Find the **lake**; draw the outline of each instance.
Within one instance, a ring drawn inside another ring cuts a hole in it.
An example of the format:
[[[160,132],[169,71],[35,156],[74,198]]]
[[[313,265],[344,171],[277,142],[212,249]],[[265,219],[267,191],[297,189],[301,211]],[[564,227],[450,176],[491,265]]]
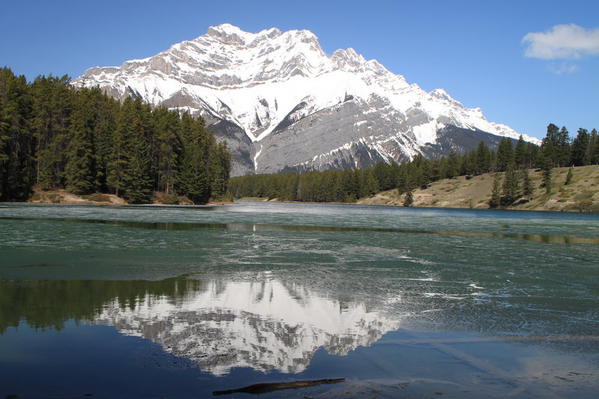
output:
[[[247,202],[232,205],[196,207],[140,206],[112,207],[23,204],[0,204],[0,398],[201,398],[221,395],[225,398],[301,398],[531,398],[596,398],[599,387],[599,215],[558,213],[397,208],[388,207]],[[326,383],[291,389],[285,383],[326,379]],[[263,383],[283,383],[254,387],[254,393],[235,392],[240,388]]]

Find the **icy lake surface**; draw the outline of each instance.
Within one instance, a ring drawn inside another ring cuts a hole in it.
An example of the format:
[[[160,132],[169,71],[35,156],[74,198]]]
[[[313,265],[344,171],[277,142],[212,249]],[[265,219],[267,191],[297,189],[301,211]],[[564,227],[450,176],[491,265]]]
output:
[[[487,211],[246,202],[227,206],[185,207],[132,206],[124,207],[0,204],[0,397],[25,398],[201,398],[255,384],[343,378],[341,382],[259,393],[261,398],[401,398],[560,397],[595,398],[599,389],[599,215],[529,212]],[[234,392],[222,397],[245,398],[255,394]]]

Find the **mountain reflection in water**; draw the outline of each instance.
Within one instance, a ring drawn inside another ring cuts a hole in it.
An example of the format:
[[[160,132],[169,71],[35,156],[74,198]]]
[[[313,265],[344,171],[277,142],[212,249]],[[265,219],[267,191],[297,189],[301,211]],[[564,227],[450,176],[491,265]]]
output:
[[[225,375],[235,367],[249,367],[259,371],[276,371],[295,374],[304,371],[319,348],[324,348],[329,354],[344,355],[359,346],[370,346],[388,332],[399,328],[399,321],[391,319],[359,302],[348,302],[321,294],[294,283],[288,283],[269,277],[268,273],[261,273],[258,279],[235,281],[210,280],[206,281],[180,278],[157,281],[48,281],[0,282],[1,302],[0,331],[17,324],[24,317],[30,326],[41,328],[59,328],[68,319],[84,320],[93,324],[114,326],[122,334],[146,338],[157,343],[168,353],[194,361],[201,370],[217,376]]]

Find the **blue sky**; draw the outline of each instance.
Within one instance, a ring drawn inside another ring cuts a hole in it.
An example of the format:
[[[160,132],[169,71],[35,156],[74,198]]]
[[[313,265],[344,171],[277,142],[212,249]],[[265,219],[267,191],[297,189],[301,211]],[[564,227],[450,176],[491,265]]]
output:
[[[549,122],[567,126],[572,136],[579,127],[599,128],[599,51],[595,40],[599,32],[599,1],[535,1],[441,1],[310,1],[292,2],[270,1],[127,1],[40,1],[21,0],[3,3],[0,15],[0,66],[7,66],[31,79],[40,74],[69,75],[74,78],[91,66],[119,65],[127,59],[148,57],[180,41],[194,38],[205,33],[209,26],[227,22],[253,32],[275,26],[281,29],[309,29],[317,35],[324,50],[329,54],[339,48],[352,47],[367,58],[375,58],[393,72],[404,75],[409,82],[418,84],[426,90],[442,87],[468,107],[481,107],[489,120],[509,125],[522,133],[542,137]],[[530,33],[530,41],[524,43],[523,38]]]

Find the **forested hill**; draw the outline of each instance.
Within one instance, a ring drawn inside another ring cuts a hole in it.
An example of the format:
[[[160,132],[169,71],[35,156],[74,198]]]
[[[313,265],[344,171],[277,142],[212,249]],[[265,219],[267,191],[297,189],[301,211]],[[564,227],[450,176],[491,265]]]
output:
[[[1,68],[0,73],[0,201],[23,201],[29,199],[34,187],[41,189],[65,189],[77,194],[112,193],[124,197],[129,203],[150,203],[155,191],[186,197],[195,203],[205,203],[211,198],[222,196],[226,192],[230,168],[230,157],[225,144],[218,143],[206,128],[202,119],[196,119],[187,114],[160,108],[152,108],[138,99],[127,98],[122,103],[110,98],[97,88],[80,89],[70,85],[68,77],[39,77],[29,84],[24,76],[15,76],[9,68]]]
[[[476,149],[464,154],[453,153],[441,159],[427,160],[420,154],[410,162],[399,164],[381,163],[372,168],[361,170],[346,170],[249,176],[232,178],[230,182],[231,193],[237,198],[249,197],[275,198],[280,200],[318,202],[354,202],[360,198],[366,198],[383,191],[397,189],[406,206],[412,205],[412,192],[418,188],[426,189],[433,182],[444,179],[452,179],[458,176],[465,176],[470,180],[474,176],[493,173],[495,177],[492,200],[484,205],[491,207],[509,207],[518,201],[530,199],[534,189],[528,169],[537,168],[542,172],[541,190],[548,194],[555,190],[553,183],[554,167],[595,165],[599,164],[599,138],[596,130],[579,129],[575,138],[571,139],[567,129],[550,124],[541,146],[526,142],[521,138],[514,145],[511,139],[502,138],[497,151],[491,151],[482,141]],[[481,179],[473,179],[474,184]]]

